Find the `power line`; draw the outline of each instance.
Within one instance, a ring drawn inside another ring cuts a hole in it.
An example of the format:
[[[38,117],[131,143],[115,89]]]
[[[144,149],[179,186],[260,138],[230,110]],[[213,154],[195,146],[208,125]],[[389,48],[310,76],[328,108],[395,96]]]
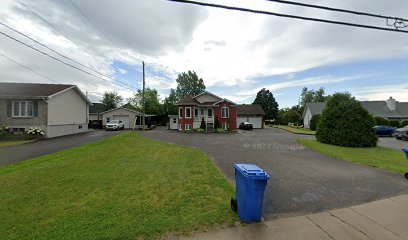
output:
[[[358,15],[362,16],[366,16],[379,18],[388,19],[392,19],[399,20],[408,21],[408,19],[405,19],[400,17],[386,16],[378,14],[369,13],[350,10],[338,8],[329,7],[325,6],[308,4],[304,3],[290,1],[282,0],[265,0],[267,1],[280,3],[293,5],[305,7],[313,8],[331,11],[340,12]]]
[[[59,84],[63,84],[61,83],[38,72],[25,65],[24,65],[9,57],[1,53],[0,54],[1,56],[5,58],[19,66],[24,68],[42,77],[53,82],[55,82]]]
[[[28,10],[33,14],[44,22],[49,26],[55,31],[59,34],[61,35],[71,42],[77,47],[82,50],[90,56],[93,57],[99,62],[110,68],[113,68],[116,72],[120,72],[119,69],[115,68],[115,67],[108,64],[98,58],[99,57],[89,51],[85,48],[82,47],[76,43],[69,37],[48,21],[36,12],[30,8],[30,7],[18,0],[17,1],[17,2]]]
[[[132,90],[133,92],[133,89],[118,84],[114,82],[109,81],[98,76],[92,73],[88,72],[69,63],[63,61],[53,56],[34,47],[15,38],[5,33],[0,31],[0,34],[21,44],[32,49],[33,50],[38,52],[61,63],[80,71],[94,77],[109,83],[116,85],[125,89]]]
[[[370,25],[360,24],[347,22],[330,20],[317,18],[307,17],[295,15],[285,14],[267,11],[257,10],[245,8],[231,6],[216,4],[200,2],[196,1],[184,0],[165,0],[167,1],[180,3],[197,5],[202,6],[218,8],[236,11],[239,11],[252,13],[268,15],[280,17],[290,18],[308,21],[320,22],[325,23],[355,27],[370,29],[385,31],[405,33],[408,33],[408,31],[404,30],[388,28]]]
[[[2,25],[11,30],[25,37],[38,44],[55,53],[62,57],[90,70],[107,78],[114,81],[111,77],[104,74],[77,61],[71,58],[66,56],[59,52],[36,40],[29,36],[23,33],[0,21],[0,25]],[[120,83],[129,87],[132,87],[122,82]]]

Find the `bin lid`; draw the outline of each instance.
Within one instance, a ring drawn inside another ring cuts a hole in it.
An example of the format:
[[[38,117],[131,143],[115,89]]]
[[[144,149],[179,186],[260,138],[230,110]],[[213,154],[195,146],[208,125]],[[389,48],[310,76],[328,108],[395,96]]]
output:
[[[253,178],[264,179],[269,179],[269,175],[262,169],[256,165],[255,164],[243,163],[234,163],[234,168],[236,169],[244,175],[244,176]]]

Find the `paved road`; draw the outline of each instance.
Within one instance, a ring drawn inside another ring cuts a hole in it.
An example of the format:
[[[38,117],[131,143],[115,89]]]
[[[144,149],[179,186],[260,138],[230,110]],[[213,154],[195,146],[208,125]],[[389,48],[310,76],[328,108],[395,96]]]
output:
[[[380,146],[397,150],[400,150],[404,148],[408,148],[408,141],[398,140],[394,137],[380,137],[379,139],[378,146]]]
[[[205,151],[230,181],[234,182],[234,171],[232,166],[233,162],[248,162],[257,164],[271,175],[265,192],[264,211],[264,217],[268,219],[272,218],[298,215],[345,207],[368,202],[403,193],[408,193],[408,183],[403,176],[378,169],[358,165],[326,156],[304,148],[302,145],[297,144],[295,139],[304,136],[292,134],[278,129],[266,129],[250,131],[243,131],[236,134],[189,134],[161,129],[144,132],[143,136],[151,138],[198,148]]]
[[[21,161],[44,155],[52,153],[70,148],[75,147],[91,142],[108,138],[109,137],[124,132],[122,131],[114,131],[96,130],[85,133],[66,136],[38,141],[33,143],[26,144],[0,148],[0,166],[21,162]]]

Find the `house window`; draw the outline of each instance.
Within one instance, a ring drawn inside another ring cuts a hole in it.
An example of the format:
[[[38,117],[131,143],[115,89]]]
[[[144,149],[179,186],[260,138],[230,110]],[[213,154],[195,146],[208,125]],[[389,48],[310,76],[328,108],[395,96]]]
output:
[[[190,124],[185,124],[185,130],[191,130],[192,129],[192,125]]]
[[[230,127],[228,123],[223,123],[223,126],[224,130],[228,130]]]
[[[180,106],[179,111],[179,118],[182,118],[183,116],[183,110]]]
[[[177,123],[176,118],[173,118],[173,123]]]
[[[12,116],[15,117],[33,117],[33,113],[34,111],[33,106],[33,102],[31,101],[13,101],[12,106]]]
[[[110,121],[110,117],[107,117],[106,120],[108,124]]]
[[[206,109],[202,108],[200,110],[200,115],[203,116],[205,115],[205,110]]]
[[[185,110],[185,118],[191,118],[191,107],[186,107]]]
[[[222,118],[229,118],[229,108],[227,107],[222,107],[221,112],[222,110],[221,114]]]
[[[198,108],[194,108],[194,118],[198,118]]]
[[[208,109],[207,112],[208,117],[212,117],[213,115],[212,109]]]

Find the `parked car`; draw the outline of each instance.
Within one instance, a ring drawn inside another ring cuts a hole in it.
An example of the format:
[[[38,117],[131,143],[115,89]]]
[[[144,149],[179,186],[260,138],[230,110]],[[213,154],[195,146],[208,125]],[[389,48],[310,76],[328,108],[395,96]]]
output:
[[[109,130],[122,130],[124,129],[124,125],[122,121],[120,120],[111,120],[111,121],[107,123],[106,128],[107,132]]]
[[[253,126],[252,123],[248,122],[242,122],[241,124],[240,122],[239,129],[246,130],[253,130]]]
[[[396,129],[395,134],[396,138],[399,140],[408,140],[408,125],[406,126],[405,127]]]
[[[396,128],[388,126],[378,125],[380,126],[374,126],[375,131],[377,136],[393,136],[394,133]]]

